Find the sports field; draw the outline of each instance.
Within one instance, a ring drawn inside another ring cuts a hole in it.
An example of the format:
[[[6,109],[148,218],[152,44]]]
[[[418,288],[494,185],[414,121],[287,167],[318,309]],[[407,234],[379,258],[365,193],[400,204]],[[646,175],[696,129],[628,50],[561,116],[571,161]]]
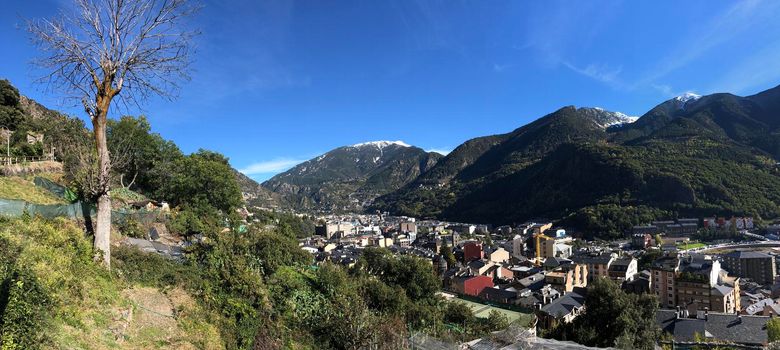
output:
[[[487,318],[491,310],[495,310],[505,315],[511,323],[519,319],[519,324],[525,324],[529,323],[533,319],[533,315],[529,313],[525,313],[503,309],[466,300],[458,298],[456,298],[452,301],[460,302],[465,304],[471,308],[476,317]]]

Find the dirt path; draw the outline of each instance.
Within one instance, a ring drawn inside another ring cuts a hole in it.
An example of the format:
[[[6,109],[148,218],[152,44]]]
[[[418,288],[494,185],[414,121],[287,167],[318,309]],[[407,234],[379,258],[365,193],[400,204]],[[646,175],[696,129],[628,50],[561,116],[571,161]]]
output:
[[[138,287],[123,290],[121,295],[132,304],[125,308],[116,310],[114,322],[110,328],[122,348],[133,349],[197,349],[201,348],[214,349],[220,347],[213,345],[219,343],[203,338],[209,335],[182,329],[183,320],[186,321],[188,313],[198,308],[195,302],[186,292],[180,289],[174,289],[164,293],[157,288],[145,287]]]

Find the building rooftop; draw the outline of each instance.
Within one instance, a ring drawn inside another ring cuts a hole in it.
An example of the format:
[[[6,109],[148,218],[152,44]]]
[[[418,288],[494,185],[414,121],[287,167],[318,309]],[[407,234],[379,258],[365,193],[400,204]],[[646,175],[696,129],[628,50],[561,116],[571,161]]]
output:
[[[766,258],[772,258],[772,256],[768,254],[758,252],[748,251],[734,251],[724,255],[726,257],[741,259]]]
[[[517,298],[517,292],[510,291],[498,288],[484,288],[480,294],[480,296],[486,299],[499,300],[504,299],[508,299],[512,300]]]
[[[729,286],[723,285],[716,285],[712,287],[712,289],[711,293],[714,295],[721,296],[725,296],[729,294],[733,291],[733,288]]]
[[[591,265],[600,264],[606,264],[614,258],[611,253],[603,253],[599,254],[589,253],[581,254],[570,257],[570,260],[576,263],[585,264],[593,264]]]
[[[652,266],[653,268],[658,269],[670,271],[675,269],[679,267],[679,259],[675,256],[663,256],[653,261]]]
[[[624,257],[622,258],[616,259],[616,260],[612,262],[611,266],[622,266],[626,269],[635,259],[631,257]]]
[[[541,308],[541,312],[551,316],[557,317],[569,314],[576,308],[582,307],[586,297],[576,292],[571,292],[545,306]]]
[[[768,339],[766,329],[766,324],[770,318],[766,316],[754,316],[714,313],[709,313],[703,318],[677,318],[676,310],[659,310],[656,314],[656,321],[663,331],[673,334],[676,341],[685,342],[694,341],[697,334],[702,335],[711,340],[721,340],[740,344],[761,345],[767,343]]]
[[[763,311],[766,306],[772,305],[776,304],[774,300],[770,298],[766,298],[750,305],[745,308],[745,313],[749,315],[755,315],[755,314],[763,312]]]

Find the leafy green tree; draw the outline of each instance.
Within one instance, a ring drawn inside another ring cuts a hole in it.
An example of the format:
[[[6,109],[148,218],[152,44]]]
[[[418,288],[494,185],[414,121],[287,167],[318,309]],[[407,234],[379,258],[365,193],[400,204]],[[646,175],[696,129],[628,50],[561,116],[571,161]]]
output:
[[[771,342],[780,341],[780,318],[773,318],[768,321],[766,326],[767,328],[768,341]]]
[[[330,263],[326,263],[319,266],[316,273],[315,284],[316,289],[329,298],[338,294],[342,291],[349,288],[350,277],[340,266]]]
[[[203,299],[208,306],[216,310],[223,316],[222,335],[229,348],[250,348],[254,342],[257,331],[263,325],[266,318],[271,311],[268,299],[268,290],[263,280],[261,261],[253,255],[254,245],[250,236],[231,231],[209,234],[206,242],[196,247],[190,256],[191,260],[200,266],[205,281],[200,288]]]
[[[660,335],[660,330],[655,322],[655,315],[658,305],[654,296],[645,294],[641,295],[630,294],[623,292],[615,282],[605,278],[597,278],[588,287],[588,291],[585,301],[585,311],[571,323],[560,325],[552,332],[552,336],[558,339],[571,340],[588,346],[605,347],[616,347],[626,349],[654,349],[655,341]]]
[[[218,232],[223,225],[223,217],[219,211],[207,205],[201,206],[197,208],[193,208],[187,205],[184,205],[172,211],[169,227],[171,231],[186,236],[190,236],[194,234],[199,234]]]
[[[250,233],[250,235],[256,235],[253,239],[252,255],[258,259],[264,275],[268,276],[273,274],[280,268],[287,266],[306,266],[312,264],[312,256],[308,253],[300,248],[294,239],[275,233]]]
[[[349,298],[341,293],[333,297],[332,304],[325,311],[323,317],[315,326],[313,331],[322,342],[323,348],[354,350],[364,349],[375,344],[380,335],[381,318],[371,312],[360,298]]]
[[[19,105],[20,97],[18,90],[13,86],[12,86],[8,80],[0,79],[0,128],[3,128],[11,130],[15,130],[24,119],[24,115]]]
[[[494,331],[504,329],[509,326],[509,321],[507,316],[496,310],[491,310],[488,316],[486,325],[490,331]]]
[[[648,269],[651,267],[653,261],[654,261],[658,258],[663,255],[662,251],[658,249],[649,249],[644,251],[644,252],[641,256],[638,261],[638,266],[639,270],[643,270]]]
[[[450,268],[454,267],[457,262],[457,261],[453,253],[452,249],[448,244],[446,240],[443,240],[440,248],[439,253],[443,257],[447,264],[447,267]]]
[[[474,323],[475,317],[472,311],[466,304],[459,302],[447,302],[444,312],[444,320],[445,322],[457,325],[465,329],[469,324]]]
[[[583,229],[589,237],[593,237],[598,232],[599,238],[606,239],[612,238],[613,239],[623,237],[624,233],[630,230],[633,226],[654,220],[658,217],[665,217],[669,215],[667,212],[646,206],[627,206],[615,204],[598,204],[598,205],[582,207],[564,219],[563,224]]]
[[[227,158],[217,153],[204,150],[200,150],[192,155],[174,160],[172,163],[166,163],[160,170],[161,184],[157,191],[157,197],[165,200],[175,206],[184,205],[197,212],[205,207],[212,207],[224,213],[228,213],[238,207],[242,201],[241,192]]]
[[[399,257],[395,256],[386,249],[382,248],[366,248],[358,262],[353,270],[357,273],[367,273],[375,276],[389,285],[401,287],[409,298],[413,300],[430,299],[435,298],[435,294],[440,288],[440,282],[436,276],[430,263],[417,257],[407,255]]]
[[[149,193],[155,190],[155,176],[160,175],[153,171],[155,167],[182,157],[181,151],[172,143],[163,139],[159,134],[151,132],[151,127],[147,119],[143,115],[137,118],[130,116],[124,116],[117,120],[108,120],[107,127],[107,140],[109,149],[113,157],[113,169],[118,177],[119,185],[126,188],[136,185],[142,192]]]
[[[490,233],[486,233],[483,239],[482,238],[482,243],[487,247],[489,247],[493,245],[493,241],[491,236]]]
[[[293,214],[285,213],[275,214],[275,223],[277,227],[276,231],[281,234],[293,238],[304,238],[309,237],[314,234],[315,228],[314,222],[311,219],[299,217]]]
[[[392,287],[374,278],[363,278],[360,289],[368,307],[381,313],[396,315],[403,314],[408,303],[404,290],[400,286]]]

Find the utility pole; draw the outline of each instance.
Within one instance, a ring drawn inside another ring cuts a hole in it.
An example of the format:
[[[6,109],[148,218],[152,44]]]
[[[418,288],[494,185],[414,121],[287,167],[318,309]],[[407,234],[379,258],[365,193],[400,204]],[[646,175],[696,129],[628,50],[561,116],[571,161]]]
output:
[[[6,159],[7,165],[11,165],[10,150],[10,138],[11,134],[9,129],[3,128],[2,131],[6,134],[7,142],[7,157]]]

